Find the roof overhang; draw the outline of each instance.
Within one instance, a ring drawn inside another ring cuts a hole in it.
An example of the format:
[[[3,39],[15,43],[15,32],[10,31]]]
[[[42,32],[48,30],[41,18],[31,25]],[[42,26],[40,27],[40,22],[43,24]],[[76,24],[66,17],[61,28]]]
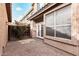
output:
[[[16,24],[12,22],[7,22],[7,25],[10,26],[28,26],[30,24],[20,23]]]
[[[63,5],[63,3],[48,3],[48,4],[38,11],[30,17],[29,16],[28,20],[37,20],[37,22],[39,17],[39,19],[42,18],[43,20],[43,16],[44,14],[52,9],[53,9],[58,6],[61,5]],[[65,6],[70,4],[72,3],[68,3],[66,4],[65,5]]]
[[[9,22],[11,22],[11,4],[9,3],[5,3],[7,13],[8,21]]]
[[[44,12],[48,9],[57,4],[58,3],[48,3],[47,5],[38,11],[27,19],[27,20],[31,20],[35,17],[41,14],[43,15]]]

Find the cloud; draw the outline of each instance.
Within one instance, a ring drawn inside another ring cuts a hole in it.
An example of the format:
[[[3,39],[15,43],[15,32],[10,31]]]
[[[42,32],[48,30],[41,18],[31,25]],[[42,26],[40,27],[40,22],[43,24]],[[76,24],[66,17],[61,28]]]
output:
[[[20,7],[16,7],[16,11],[21,11],[23,9]]]
[[[23,17],[23,15],[21,15],[15,20],[20,21]]]
[[[20,21],[23,17],[23,15],[18,16],[20,17],[12,17],[12,21],[13,23],[16,19],[16,21]]]

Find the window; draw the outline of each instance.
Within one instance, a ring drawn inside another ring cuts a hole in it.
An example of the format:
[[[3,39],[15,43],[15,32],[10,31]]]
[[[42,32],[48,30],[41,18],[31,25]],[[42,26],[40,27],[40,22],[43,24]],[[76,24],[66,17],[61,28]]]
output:
[[[63,8],[56,11],[50,13],[45,16],[46,32],[46,35],[49,36],[51,36],[56,37],[54,36],[61,38],[71,39],[71,6],[69,6],[71,5],[67,6]]]
[[[70,18],[71,20],[71,6],[66,6],[68,7],[65,7],[61,9],[56,11],[56,17],[55,15],[56,21],[56,25],[57,25],[70,24],[71,22]]]
[[[41,25],[41,37],[43,37],[43,26],[45,25]]]
[[[52,13],[47,15],[46,16],[46,23],[45,21],[46,25],[46,35],[54,36],[54,20],[53,22],[54,17],[54,13]]]
[[[38,2],[37,4],[37,10],[41,9],[40,8],[40,4]]]
[[[53,36],[54,36],[54,28],[50,27],[46,27],[46,35]]]
[[[37,3],[37,8],[38,10],[42,8],[43,6],[44,8],[44,3]]]
[[[71,30],[71,26],[59,26],[57,27],[56,28],[56,37],[58,37],[70,39],[71,37],[70,38],[71,34],[70,35],[71,31],[70,28]]]

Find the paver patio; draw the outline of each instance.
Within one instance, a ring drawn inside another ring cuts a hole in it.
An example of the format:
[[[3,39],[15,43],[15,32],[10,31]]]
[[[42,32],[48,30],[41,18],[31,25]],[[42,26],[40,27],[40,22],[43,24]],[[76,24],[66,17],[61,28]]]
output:
[[[25,39],[16,41],[12,41],[8,42],[8,43],[5,49],[4,50],[3,56],[58,56],[62,55],[66,56],[67,55],[72,55],[65,52],[60,51],[60,50],[50,46],[44,43],[43,40],[39,39],[37,39],[27,38],[29,39]]]

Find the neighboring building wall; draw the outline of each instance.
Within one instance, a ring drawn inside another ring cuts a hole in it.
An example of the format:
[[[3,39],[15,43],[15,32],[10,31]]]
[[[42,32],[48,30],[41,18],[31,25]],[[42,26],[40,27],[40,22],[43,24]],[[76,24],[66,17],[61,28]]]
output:
[[[44,7],[47,3],[37,3],[37,10],[39,10]]]
[[[33,3],[32,6],[33,10],[32,13],[33,15],[36,11],[37,13],[37,3]]]
[[[27,19],[26,17],[25,19],[18,22],[22,23],[26,25],[30,24],[30,21],[28,20]]]
[[[33,14],[38,11],[46,5],[48,3],[33,3],[32,7],[33,9],[32,14]]]
[[[8,25],[5,23],[8,22],[7,14],[6,9],[6,8],[5,4],[1,3],[3,4],[0,3],[0,56],[2,53],[3,49],[5,46],[8,39]]]

